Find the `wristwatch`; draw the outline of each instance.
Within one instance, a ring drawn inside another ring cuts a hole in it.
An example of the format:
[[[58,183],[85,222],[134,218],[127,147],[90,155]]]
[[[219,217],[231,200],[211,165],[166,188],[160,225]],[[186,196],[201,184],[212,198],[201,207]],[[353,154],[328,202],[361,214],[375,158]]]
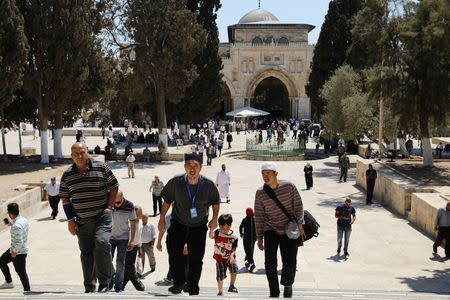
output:
[[[108,205],[107,204],[107,209],[114,210],[114,206]]]

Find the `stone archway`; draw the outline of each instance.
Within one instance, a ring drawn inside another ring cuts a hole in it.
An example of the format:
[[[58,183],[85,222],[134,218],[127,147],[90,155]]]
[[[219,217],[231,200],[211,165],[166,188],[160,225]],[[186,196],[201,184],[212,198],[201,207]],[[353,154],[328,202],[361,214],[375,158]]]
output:
[[[280,95],[280,102],[278,106],[283,108],[283,110],[287,110],[283,114],[284,117],[289,117],[296,116],[296,100],[299,96],[299,90],[294,80],[286,71],[281,68],[277,67],[270,67],[260,71],[251,78],[247,83],[245,93],[245,105],[250,105],[254,101],[256,96],[261,96],[254,93],[260,94],[261,84],[265,84],[267,81],[278,82],[279,89],[282,93],[284,87],[287,92],[286,98],[287,104],[283,102],[285,97],[284,92]]]

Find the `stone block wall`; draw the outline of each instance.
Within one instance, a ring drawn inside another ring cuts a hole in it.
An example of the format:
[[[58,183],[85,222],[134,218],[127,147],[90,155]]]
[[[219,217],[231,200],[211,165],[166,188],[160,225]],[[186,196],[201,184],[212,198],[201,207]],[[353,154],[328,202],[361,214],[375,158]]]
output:
[[[2,221],[0,223],[0,231],[10,228],[3,223],[3,218],[8,217],[7,210],[7,204],[15,202],[19,205],[20,216],[21,215],[28,219],[40,211],[48,206],[48,202],[46,201],[42,202],[41,187],[33,187],[27,191],[22,194],[10,199],[6,202],[0,207],[0,216]]]
[[[373,167],[377,170],[377,178],[374,190],[374,197],[379,199],[383,204],[388,206],[398,213],[406,218],[429,234],[435,235],[433,230],[436,213],[439,207],[444,207],[448,200],[439,187],[431,187],[421,186],[417,183],[398,173],[385,165],[379,163],[375,163],[371,160],[359,159],[357,162],[357,178],[356,183],[366,190],[366,185],[365,172],[368,168],[368,164],[372,163]]]

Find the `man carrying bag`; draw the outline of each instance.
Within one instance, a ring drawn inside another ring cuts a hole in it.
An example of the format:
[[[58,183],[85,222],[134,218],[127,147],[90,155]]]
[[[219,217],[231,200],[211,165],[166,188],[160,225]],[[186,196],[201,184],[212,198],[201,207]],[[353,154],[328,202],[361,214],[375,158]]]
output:
[[[279,246],[283,264],[282,268],[281,283],[284,287],[284,298],[292,298],[292,284],[294,284],[297,261],[297,252],[298,248],[297,239],[300,235],[304,240],[306,236],[303,228],[304,218],[303,204],[300,196],[294,184],[288,181],[277,179],[278,172],[276,164],[272,162],[267,162],[262,164],[261,170],[265,185],[257,190],[255,197],[255,223],[258,245],[259,250],[264,250],[265,256],[265,268],[270,290],[270,297],[278,297],[280,293],[278,280],[277,267],[277,251]],[[266,191],[273,192],[278,200],[288,213],[290,217],[286,215],[277,203]],[[298,233],[291,234],[298,227]],[[289,236],[285,233],[288,226]],[[290,228],[295,221],[295,228]]]

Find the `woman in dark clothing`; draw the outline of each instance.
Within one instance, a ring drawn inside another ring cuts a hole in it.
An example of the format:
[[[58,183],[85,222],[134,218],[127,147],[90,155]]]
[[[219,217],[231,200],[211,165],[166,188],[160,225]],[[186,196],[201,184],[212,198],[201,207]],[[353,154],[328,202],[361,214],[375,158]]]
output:
[[[307,189],[308,190],[313,187],[313,180],[312,175],[313,169],[309,162],[308,162],[304,168],[305,177]]]
[[[245,257],[245,265],[251,273],[255,269],[254,258],[253,260],[254,247],[256,239],[256,232],[254,220],[254,210],[250,207],[246,209],[246,214],[248,216],[244,218],[241,223],[239,229],[240,235],[243,240],[244,248],[246,256]]]

